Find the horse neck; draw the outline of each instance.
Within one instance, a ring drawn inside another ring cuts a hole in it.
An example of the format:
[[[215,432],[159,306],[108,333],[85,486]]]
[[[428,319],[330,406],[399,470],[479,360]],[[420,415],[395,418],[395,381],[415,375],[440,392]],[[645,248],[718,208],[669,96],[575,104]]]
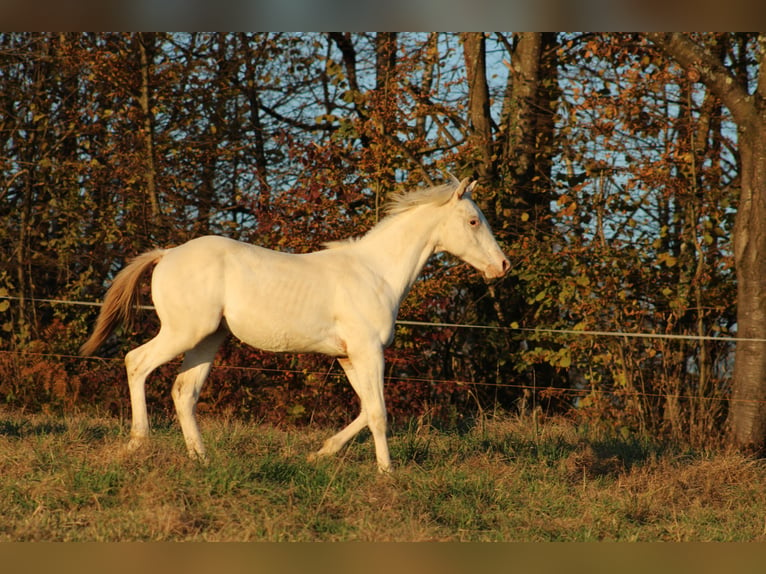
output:
[[[356,243],[368,258],[368,262],[389,285],[400,301],[407,293],[436,247],[435,232],[439,221],[435,208],[427,206],[420,206],[384,220]]]

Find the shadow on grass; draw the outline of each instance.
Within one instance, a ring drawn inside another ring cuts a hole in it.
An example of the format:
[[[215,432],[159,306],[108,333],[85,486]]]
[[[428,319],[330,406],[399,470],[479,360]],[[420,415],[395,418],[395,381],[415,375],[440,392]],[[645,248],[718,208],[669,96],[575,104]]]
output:
[[[509,464],[541,464],[549,468],[556,469],[573,478],[615,477],[663,456],[679,454],[677,446],[637,435],[598,432],[581,427],[566,419],[549,421],[538,428],[520,417],[494,420],[476,421],[473,428],[455,428],[447,431],[432,426],[424,430],[414,423],[394,434],[393,451],[399,460],[412,462],[428,468],[435,457],[457,455],[466,457],[481,453],[495,457]],[[448,448],[455,452],[445,452],[443,437],[452,437]]]
[[[585,433],[579,433],[575,436],[552,436],[535,439],[516,437],[507,438],[503,449],[512,458],[516,457],[543,463],[550,467],[554,467],[573,478],[585,476],[589,478],[613,478],[630,472],[634,467],[643,465],[674,450],[670,446],[638,437],[592,437]]]
[[[0,419],[0,436],[4,436],[14,438],[22,438],[30,436],[61,435],[67,431],[67,426],[63,423],[50,421],[46,422],[34,423],[29,421],[19,420]]]
[[[102,441],[108,437],[116,435],[120,432],[119,424],[112,425],[106,422],[102,423],[89,421],[81,421],[70,425],[66,420],[54,417],[46,418],[35,416],[24,418],[19,416],[9,417],[0,415],[0,436],[11,438],[22,439],[28,437],[59,436],[74,432],[85,441],[90,442]]]

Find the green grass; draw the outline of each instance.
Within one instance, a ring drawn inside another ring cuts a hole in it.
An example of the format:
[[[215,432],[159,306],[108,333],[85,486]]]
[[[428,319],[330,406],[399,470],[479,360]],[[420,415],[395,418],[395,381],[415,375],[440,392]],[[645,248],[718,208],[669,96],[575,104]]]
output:
[[[428,427],[397,428],[389,440],[396,469],[392,476],[377,475],[371,439],[363,434],[336,457],[310,463],[306,458],[333,430],[310,428],[277,429],[227,418],[205,418],[201,425],[211,456],[207,467],[187,459],[180,432],[173,422],[156,425],[149,447],[131,456],[124,452],[127,428],[117,419],[82,416],[57,418],[0,411],[0,541],[342,541],[353,540],[372,541],[761,541],[766,540],[766,464],[728,452],[683,452],[635,438],[614,438],[586,432],[565,421],[549,421],[537,427],[517,418],[490,419],[465,432],[447,432]]]

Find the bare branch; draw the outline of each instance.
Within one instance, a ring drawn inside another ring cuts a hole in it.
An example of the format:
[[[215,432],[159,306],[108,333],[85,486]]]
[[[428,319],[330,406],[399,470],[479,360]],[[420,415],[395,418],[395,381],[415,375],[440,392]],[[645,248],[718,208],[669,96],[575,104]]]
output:
[[[725,67],[722,61],[716,57],[705,47],[693,41],[688,35],[680,33],[648,33],[647,37],[677,62],[685,71],[699,74],[699,80],[718,96],[729,109],[739,125],[744,125],[750,122],[757,111],[754,104],[753,96],[749,95],[745,86],[740,83]]]

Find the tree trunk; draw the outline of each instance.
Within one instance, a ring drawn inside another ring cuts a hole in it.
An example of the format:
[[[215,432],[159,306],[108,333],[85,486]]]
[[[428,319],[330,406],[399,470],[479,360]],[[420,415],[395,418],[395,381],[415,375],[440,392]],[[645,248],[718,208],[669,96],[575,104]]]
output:
[[[493,156],[493,141],[491,127],[489,96],[486,74],[486,56],[485,37],[483,33],[461,33],[468,86],[469,119],[472,130],[470,137],[475,163],[474,167],[478,175],[480,183],[487,184],[493,181],[496,176],[495,163]]]
[[[392,143],[397,147],[403,147],[396,136],[396,127],[389,125],[389,120],[395,120],[397,113],[396,79],[397,32],[378,32],[375,37],[375,91],[371,99],[375,109],[370,111],[374,119],[373,124],[382,138],[383,144]],[[383,190],[387,191],[395,188],[395,170],[393,166],[380,165],[376,185],[376,196]],[[380,198],[376,197],[376,211],[379,210]]]
[[[272,190],[269,181],[269,176],[265,130],[261,117],[261,102],[258,89],[259,85],[259,79],[256,75],[256,68],[263,56],[254,49],[244,34],[240,34],[240,42],[246,52],[245,63],[245,77],[244,90],[249,102],[249,117],[253,134],[253,140],[256,176],[258,183],[259,195],[257,205],[258,217],[270,211]]]
[[[376,75],[376,90],[381,91],[387,94],[389,90],[394,84],[393,82],[395,71],[397,51],[397,32],[387,32],[385,33],[377,33],[375,37],[376,65],[375,63]]]
[[[529,230],[530,226],[522,223],[528,218],[535,222],[531,228],[543,233],[545,225],[540,223],[550,212],[550,202],[552,198],[550,181],[551,177],[556,104],[559,98],[556,79],[557,67],[553,47],[556,41],[556,34],[542,33],[520,33],[515,36],[513,44],[506,42],[510,58],[508,85],[506,89],[500,132],[499,153],[501,160],[501,176],[506,186],[513,193],[500,195],[496,207],[498,219],[504,223],[504,229],[497,231],[515,234],[521,229]]]
[[[157,178],[154,145],[154,137],[153,114],[151,104],[151,96],[150,75],[154,49],[155,38],[153,33],[138,33],[138,46],[140,62],[141,79],[139,101],[143,116],[142,135],[144,142],[144,157],[145,163],[144,178],[147,196],[151,210],[149,219],[152,226],[149,234],[150,238],[159,226],[160,211],[156,183]]]
[[[503,162],[510,162],[515,179],[526,179],[533,165],[535,148],[535,113],[540,75],[540,64],[543,33],[519,33],[513,49],[509,70],[508,86],[503,114],[503,125],[504,139],[502,149]]]
[[[648,34],[651,40],[678,62],[687,73],[699,78],[729,109],[738,127],[741,181],[741,189],[734,231],[735,265],[738,285],[737,298],[737,337],[745,339],[766,339],[766,76],[766,36],[759,36],[759,80],[756,92],[749,95],[746,82],[729,71],[721,58],[682,33]],[[758,452],[766,451],[766,341],[739,341],[736,346],[732,393],[728,419],[731,443],[740,448]]]
[[[766,339],[766,119],[761,111],[761,119],[740,131],[739,146],[741,162],[742,187],[734,231],[735,261],[738,285],[737,300],[737,337],[743,338]],[[732,398],[729,413],[729,421],[732,440],[737,446],[761,452],[766,449],[766,341],[739,341],[736,348]]]

